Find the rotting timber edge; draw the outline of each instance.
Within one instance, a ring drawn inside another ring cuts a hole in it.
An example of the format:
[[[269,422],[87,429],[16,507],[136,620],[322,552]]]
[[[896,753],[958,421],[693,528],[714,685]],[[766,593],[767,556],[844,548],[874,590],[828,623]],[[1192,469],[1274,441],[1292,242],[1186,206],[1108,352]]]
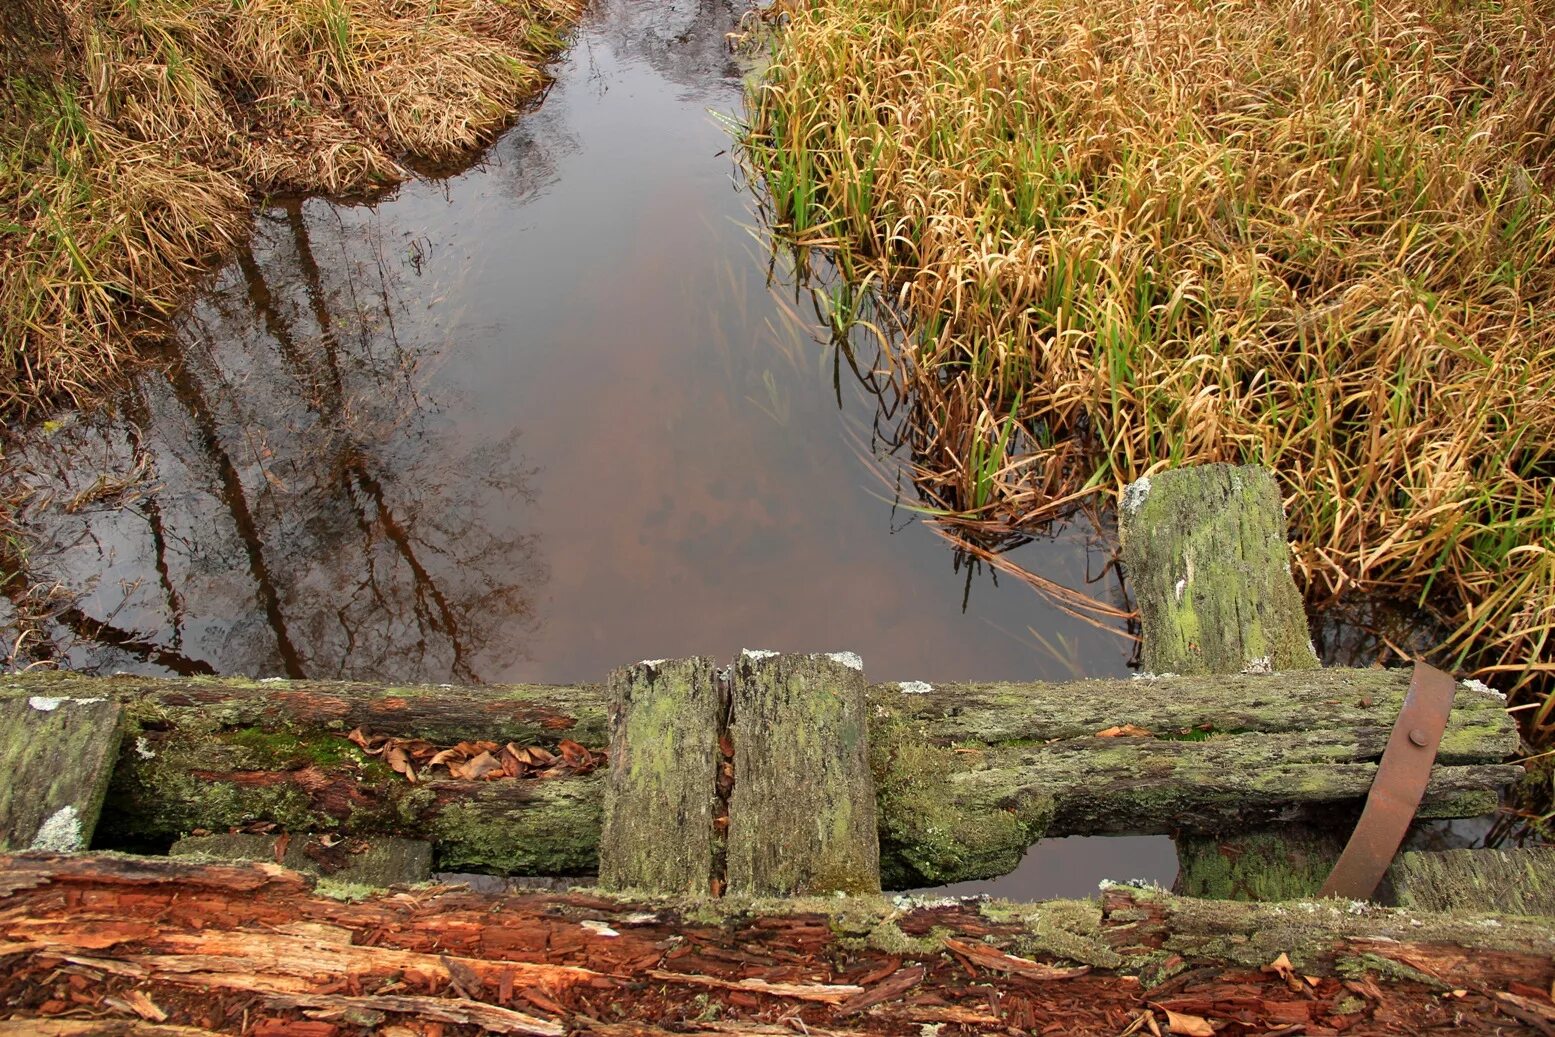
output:
[[[914,901],[876,896],[767,900],[630,899],[587,893],[481,895],[459,887],[405,890],[348,903],[316,895],[308,878],[268,863],[220,864],[96,854],[0,856],[0,1035],[105,1033],[347,1036],[385,1025],[437,1025],[445,1034],[883,1034],[1029,1032],[1114,1035],[1180,1026],[1213,1026],[1221,1037],[1276,1033],[1538,1033],[1554,1020],[1555,930],[1546,919],[1404,912],[1339,901],[1269,905],[1195,900],[1121,886],[1105,887],[1099,901]],[[139,1016],[197,1030],[159,1032]]]
[[[1044,835],[1232,831],[1254,822],[1324,816],[1359,808],[1408,685],[1408,671],[1330,669],[1256,675],[1013,684],[876,683],[866,691],[884,884],[890,889],[994,876],[1011,871],[1026,848]],[[436,843],[438,868],[526,875],[593,873],[596,866],[604,790],[602,774],[543,780],[408,782],[343,738],[355,726],[371,734],[428,738],[441,743],[478,739],[548,745],[566,737],[595,748],[607,744],[606,691],[598,686],[457,687],[206,678],[88,677],[59,672],[33,672],[0,677],[0,699],[33,696],[107,697],[123,703],[127,729],[98,831],[97,846],[156,850],[197,828],[218,831],[259,821],[298,831],[427,838]],[[1499,788],[1520,773],[1504,761],[1516,751],[1516,730],[1497,696],[1461,684],[1422,817],[1472,816],[1492,808]],[[1103,737],[1126,724],[1150,734]]]

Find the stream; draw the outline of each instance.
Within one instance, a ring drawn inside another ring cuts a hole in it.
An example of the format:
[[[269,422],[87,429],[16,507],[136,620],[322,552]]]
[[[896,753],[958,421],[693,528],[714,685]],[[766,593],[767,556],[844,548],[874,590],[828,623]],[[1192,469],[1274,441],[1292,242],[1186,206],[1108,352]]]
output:
[[[723,117],[738,119],[748,64],[728,51],[742,5],[722,0],[600,0],[554,68],[555,85],[471,167],[448,178],[414,180],[368,205],[317,198],[278,200],[255,215],[251,242],[186,310],[165,350],[104,411],[60,414],[11,444],[6,459],[31,496],[21,513],[30,583],[54,595],[35,650],[79,671],[487,682],[597,681],[622,662],[701,653],[727,659],[743,648],[859,652],[872,680],[1034,680],[1127,675],[1131,644],[1055,608],[1025,586],[958,557],[917,515],[902,460],[883,444],[884,406],[839,358],[808,290],[769,255],[754,194],[740,179]],[[1171,882],[1175,863],[1165,838],[1044,841],[1013,876],[965,890],[1028,898],[1089,895],[1101,877]],[[1080,519],[1012,552],[1021,566],[1122,605],[1100,535]],[[7,607],[8,640],[21,636],[14,607]]]

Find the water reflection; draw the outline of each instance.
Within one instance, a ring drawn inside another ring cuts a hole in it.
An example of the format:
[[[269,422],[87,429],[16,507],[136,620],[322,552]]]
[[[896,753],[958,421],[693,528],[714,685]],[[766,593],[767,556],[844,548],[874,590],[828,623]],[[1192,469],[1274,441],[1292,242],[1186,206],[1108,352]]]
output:
[[[51,615],[61,663],[80,668],[134,668],[136,663],[183,673],[235,672],[284,675],[481,680],[483,667],[503,668],[525,649],[518,632],[534,617],[533,596],[545,579],[535,536],[484,520],[529,506],[528,470],[512,439],[473,446],[450,442],[451,425],[419,372],[443,343],[422,337],[405,342],[398,331],[408,309],[405,269],[387,259],[381,224],[371,212],[294,202],[267,212],[257,221],[254,242],[183,321],[177,342],[125,391],[118,414],[75,419],[19,452],[20,477],[35,491],[22,519],[30,524],[32,581],[70,588],[72,603]]]
[[[731,0],[603,1],[582,29],[545,99],[465,173],[409,185],[371,207],[295,201],[267,209],[256,218],[253,244],[188,314],[160,366],[135,382],[116,414],[72,419],[10,452],[35,498],[27,510],[32,585],[62,592],[43,612],[56,656],[80,668],[448,680],[584,680],[629,659],[700,653],[727,656],[746,646],[860,651],[874,679],[1024,679],[1124,673],[1131,648],[969,555],[950,552],[916,513],[898,402],[881,390],[886,354],[870,353],[866,327],[834,342],[831,316],[797,271],[772,265],[752,195],[736,177],[727,132],[712,113],[737,114],[745,68],[726,46],[745,9]],[[1042,577],[1122,603],[1097,526],[1082,515],[1006,552]]]

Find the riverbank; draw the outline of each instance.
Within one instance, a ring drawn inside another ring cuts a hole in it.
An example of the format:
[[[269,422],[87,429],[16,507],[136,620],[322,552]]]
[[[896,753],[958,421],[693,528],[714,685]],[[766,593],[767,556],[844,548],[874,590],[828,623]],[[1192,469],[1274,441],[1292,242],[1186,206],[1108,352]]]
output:
[[[488,141],[545,82],[541,65],[559,51],[584,5],[578,0],[266,0],[235,5],[214,0],[21,0],[0,14],[0,243],[0,405],[16,413],[44,400],[86,398],[124,364],[140,340],[158,335],[192,284],[245,232],[250,205],[265,195],[301,192],[359,193],[379,190],[406,178],[412,166],[452,161]]]
[[[1555,105],[1555,19],[1540,5],[1391,0],[1337,8],[1297,1],[1143,5],[1134,0],[1009,0],[971,5],[874,0],[781,2],[769,71],[753,95],[745,148],[772,192],[777,230],[795,244],[826,249],[846,278],[880,286],[912,329],[898,341],[897,372],[912,401],[919,488],[928,502],[978,534],[1033,527],[1086,495],[1102,504],[1157,466],[1219,460],[1265,464],[1280,474],[1295,539],[1298,576],[1315,605],[1367,592],[1416,602],[1449,632],[1441,651],[1450,662],[1527,699],[1527,731],[1546,742],[1555,729],[1548,683],[1555,664],[1555,322],[1555,172],[1548,144]]]

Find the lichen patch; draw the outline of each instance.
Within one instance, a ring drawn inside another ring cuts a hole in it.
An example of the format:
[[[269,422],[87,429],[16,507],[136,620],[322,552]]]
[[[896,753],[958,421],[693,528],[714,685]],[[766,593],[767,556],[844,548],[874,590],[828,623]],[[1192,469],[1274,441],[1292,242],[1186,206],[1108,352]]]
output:
[[[83,848],[82,827],[79,813],[74,805],[66,805],[47,818],[40,827],[31,846],[32,850],[66,853],[75,852]]]

